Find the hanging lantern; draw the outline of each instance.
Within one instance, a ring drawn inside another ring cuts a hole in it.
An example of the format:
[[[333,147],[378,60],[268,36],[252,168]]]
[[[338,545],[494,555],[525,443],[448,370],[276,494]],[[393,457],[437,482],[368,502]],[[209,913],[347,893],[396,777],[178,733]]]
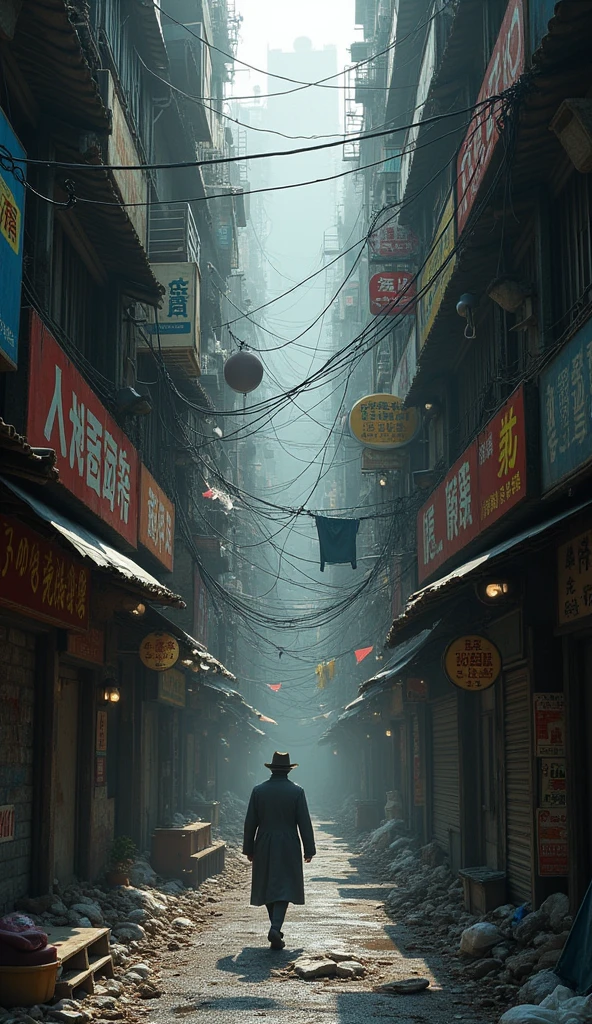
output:
[[[256,389],[259,385],[263,377],[263,365],[255,354],[246,350],[242,350],[229,357],[224,366],[224,375],[226,382],[232,390],[239,393],[246,394]]]

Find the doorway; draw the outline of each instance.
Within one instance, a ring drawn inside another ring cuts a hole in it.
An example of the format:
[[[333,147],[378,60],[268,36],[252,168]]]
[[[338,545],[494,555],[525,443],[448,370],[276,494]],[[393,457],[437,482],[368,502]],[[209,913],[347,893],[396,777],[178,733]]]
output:
[[[497,756],[496,729],[495,686],[481,692],[480,737],[481,741],[480,776],[480,790],[483,863],[494,870],[499,868],[498,818],[499,804],[499,778]]]
[[[70,884],[75,877],[78,857],[78,802],[77,798],[79,727],[79,682],[75,673],[68,677],[60,671],[57,707],[56,747],[54,841],[54,876],[62,886]]]

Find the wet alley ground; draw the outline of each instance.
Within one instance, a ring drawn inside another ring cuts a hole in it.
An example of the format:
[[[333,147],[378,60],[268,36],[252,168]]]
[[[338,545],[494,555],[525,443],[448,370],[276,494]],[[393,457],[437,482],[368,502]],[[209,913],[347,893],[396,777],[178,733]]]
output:
[[[285,926],[286,950],[279,952],[270,951],[266,938],[268,926],[264,908],[251,908],[248,904],[249,868],[245,865],[244,887],[227,892],[217,909],[221,912],[208,930],[200,932],[192,945],[174,953],[165,953],[160,965],[162,998],[152,1004],[145,1017],[149,1024],[177,1021],[208,1023],[256,1021],[265,1018],[274,1024],[362,1024],[367,1020],[395,1020],[400,1024],[452,1024],[458,1020],[473,1024],[488,1024],[492,1018],[471,1010],[469,997],[451,977],[444,958],[414,948],[412,931],[391,921],[380,906],[393,884],[380,885],[358,870],[356,858],[345,841],[335,834],[330,823],[316,823],[317,857],[305,869],[306,907],[290,907]],[[321,980],[306,982],[288,974],[287,965],[304,952],[314,953],[342,948],[367,965],[368,975],[359,981]],[[396,978],[429,977],[430,990],[419,994],[403,996],[384,995],[373,991],[373,986]]]

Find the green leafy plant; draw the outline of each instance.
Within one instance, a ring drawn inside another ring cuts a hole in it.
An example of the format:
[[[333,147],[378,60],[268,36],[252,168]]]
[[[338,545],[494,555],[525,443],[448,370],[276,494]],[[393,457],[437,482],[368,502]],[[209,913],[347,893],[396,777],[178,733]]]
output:
[[[125,836],[120,836],[115,838],[110,848],[109,863],[110,869],[116,871],[125,871],[129,869],[135,861],[137,854],[137,848],[131,837]]]

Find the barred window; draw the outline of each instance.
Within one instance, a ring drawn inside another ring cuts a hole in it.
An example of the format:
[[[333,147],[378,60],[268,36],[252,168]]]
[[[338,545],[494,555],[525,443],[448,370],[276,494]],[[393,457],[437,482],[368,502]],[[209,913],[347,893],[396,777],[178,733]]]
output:
[[[554,255],[555,311],[555,336],[559,337],[590,308],[592,313],[592,176],[573,173],[555,204],[554,243],[552,249]]]

